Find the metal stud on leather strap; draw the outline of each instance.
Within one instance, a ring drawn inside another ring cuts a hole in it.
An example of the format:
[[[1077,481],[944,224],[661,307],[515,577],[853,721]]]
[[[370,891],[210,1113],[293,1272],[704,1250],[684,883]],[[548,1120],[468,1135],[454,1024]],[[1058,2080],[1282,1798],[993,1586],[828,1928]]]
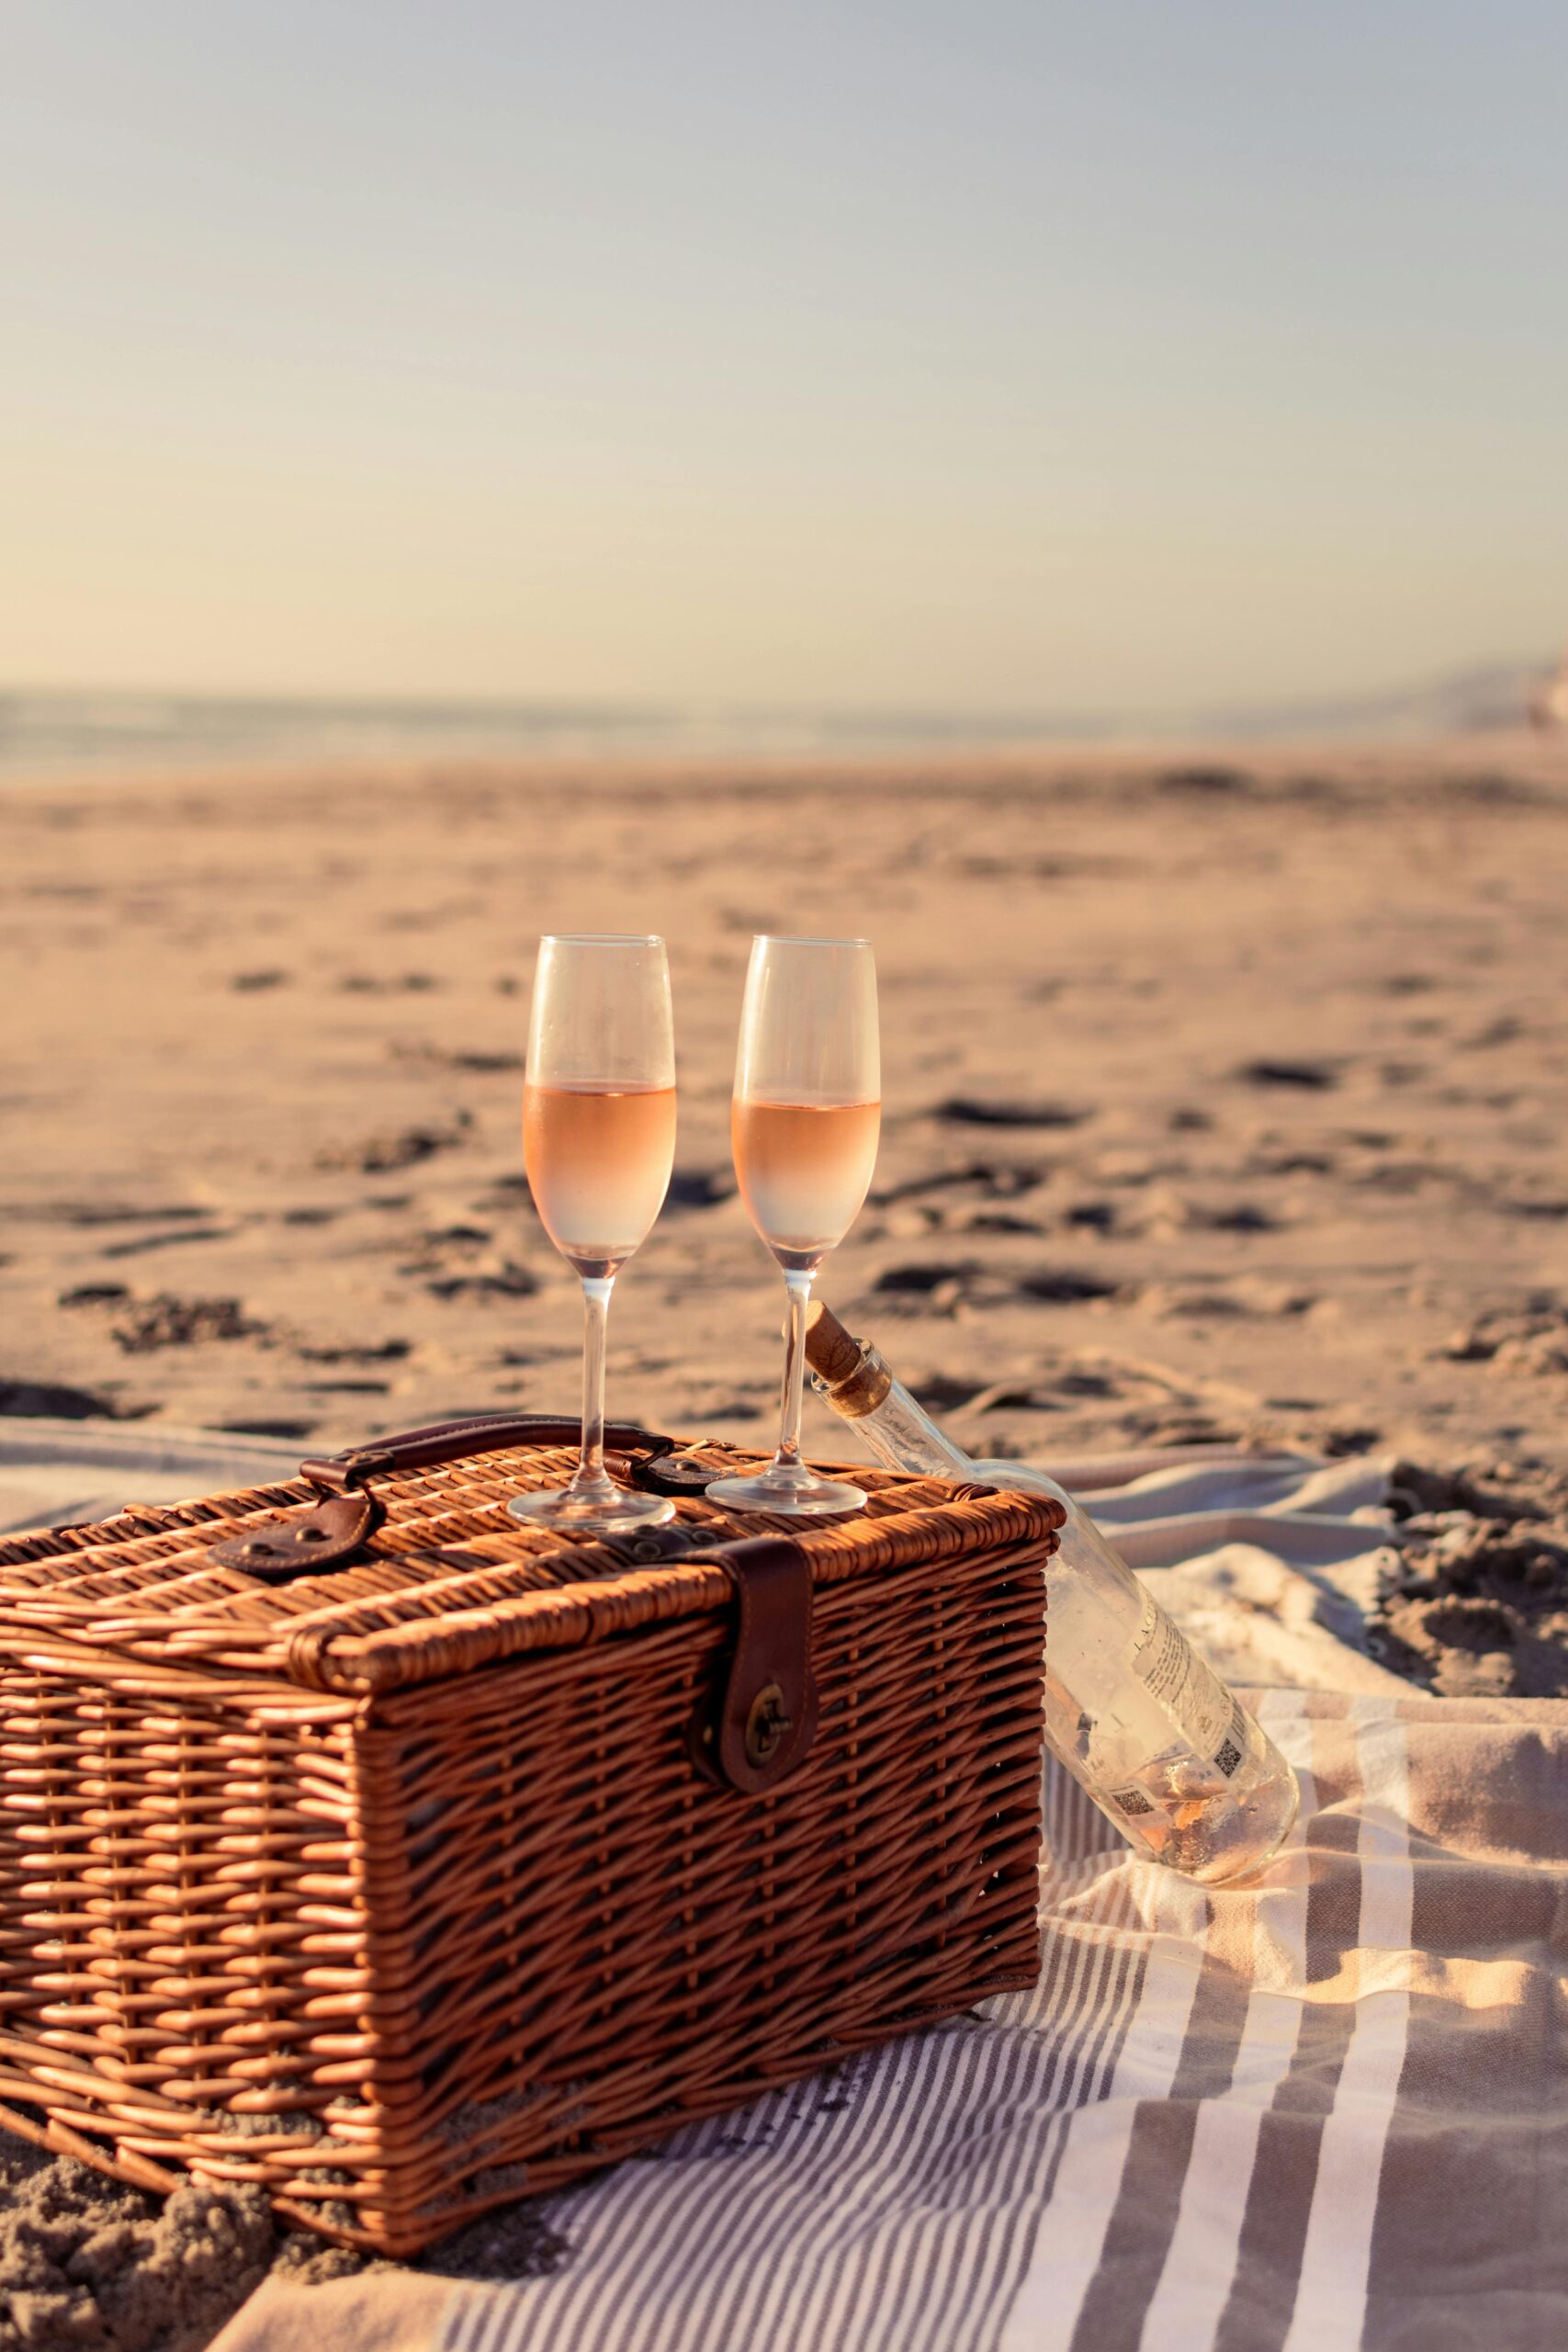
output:
[[[761,1770],[770,1762],[784,1738],[794,1728],[793,1721],[784,1710],[783,1692],[778,1683],[770,1683],[759,1693],[749,1713],[745,1727],[744,1747],[747,1760],[755,1769]]]

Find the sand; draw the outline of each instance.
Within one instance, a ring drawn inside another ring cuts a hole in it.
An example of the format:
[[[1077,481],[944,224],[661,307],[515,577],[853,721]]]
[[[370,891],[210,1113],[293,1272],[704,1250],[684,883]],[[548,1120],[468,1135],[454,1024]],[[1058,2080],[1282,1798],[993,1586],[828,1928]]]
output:
[[[779,1283],[731,1191],[726,1112],[742,972],[755,929],[866,932],[878,947],[884,1029],[885,1136],[874,1198],[822,1279],[823,1294],[935,1397],[958,1435],[987,1453],[1240,1432],[1395,1449],[1425,1461],[1568,1456],[1568,1012],[1562,896],[1568,875],[1568,768],[1524,747],[1285,760],[1110,758],[726,776],[573,770],[13,789],[0,802],[0,999],[7,1012],[0,1375],[10,1409],[98,1411],[340,1442],[471,1408],[573,1408],[580,1334],[573,1278],[543,1240],[522,1179],[517,1104],[534,938],[542,928],[658,928],[671,943],[682,1091],[677,1176],[664,1218],[620,1283],[612,1329],[612,1413],[761,1442],[774,1415]]]
[[[72,2157],[51,2157],[20,2139],[0,2132],[0,2346],[6,2352],[200,2352],[269,2273],[281,2274],[296,2284],[315,2284],[367,2267],[365,2256],[276,2223],[264,2190],[251,2184],[217,2192],[192,2182],[162,2199],[122,2186]],[[457,2279],[519,2279],[556,2269],[570,2249],[547,2220],[547,2200],[534,2200],[480,2218],[425,2252],[416,2267]]]
[[[518,1109],[529,975],[539,930],[660,929],[671,943],[682,1090],[677,1176],[664,1218],[620,1285],[612,1325],[611,1412],[669,1430],[771,1442],[778,1372],[779,1283],[732,1193],[727,1102],[742,973],[754,930],[869,933],[881,969],[886,1129],[874,1197],[820,1285],[976,1453],[1030,1455],[1209,1436],[1399,1453],[1412,1543],[1384,1601],[1382,1655],[1435,1689],[1562,1690],[1568,1656],[1568,763],[1511,741],[1358,753],[1129,753],[732,774],[542,768],[17,788],[0,798],[0,1000],[7,1015],[0,1281],[0,1408],[281,1433],[320,1449],[473,1408],[573,1409],[580,1331],[573,1278],[545,1244],[521,1179]],[[312,2257],[260,2212],[159,2210],[63,2163],[37,2168],[14,2148],[0,2202],[1,2339],[187,2352],[268,2263]],[[502,2269],[560,2258],[545,2214],[519,2207],[504,2244],[446,2250],[447,2267]],[[814,1405],[810,1440],[825,1458],[853,1456],[854,1442]],[[123,2281],[149,2276],[168,2289],[157,2309]]]

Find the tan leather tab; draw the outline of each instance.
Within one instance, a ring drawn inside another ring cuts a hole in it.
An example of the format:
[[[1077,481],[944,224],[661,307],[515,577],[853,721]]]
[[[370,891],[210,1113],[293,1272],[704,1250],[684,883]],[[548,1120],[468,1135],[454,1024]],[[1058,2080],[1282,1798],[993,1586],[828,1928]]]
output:
[[[326,1497],[307,1512],[276,1521],[213,1546],[208,1556],[216,1565],[239,1569],[264,1581],[277,1582],[337,1565],[358,1549],[369,1529],[376,1508],[369,1494],[353,1491]]]
[[[694,1722],[690,1747],[705,1770],[747,1794],[764,1794],[800,1767],[809,1752],[818,1720],[818,1696],[811,1665],[812,1586],[807,1558],[796,1543],[781,1535],[766,1535],[725,1545],[708,1555],[726,1568],[738,1596],[738,1620],[734,1645],[723,1673],[716,1713]]]

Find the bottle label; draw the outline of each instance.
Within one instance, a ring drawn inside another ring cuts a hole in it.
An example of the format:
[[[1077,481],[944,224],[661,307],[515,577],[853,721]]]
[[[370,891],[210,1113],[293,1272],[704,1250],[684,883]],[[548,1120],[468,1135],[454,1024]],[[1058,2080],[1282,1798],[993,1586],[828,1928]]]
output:
[[[1214,1759],[1217,1769],[1228,1779],[1232,1777],[1245,1756],[1247,1745],[1247,1719],[1239,1702],[1233,1701],[1226,1736],[1215,1753]]]
[[[1109,1792],[1109,1800],[1125,1815],[1134,1818],[1153,1814],[1156,1808],[1148,1795],[1134,1785],[1123,1789]]]
[[[1246,1740],[1236,1741],[1231,1720],[1235,1701],[1214,1672],[1198,1657],[1175,1624],[1146,1592],[1134,1654],[1134,1671],[1170,1714],[1199,1756],[1219,1758],[1223,1746],[1233,1750],[1226,1775],[1235,1770]]]

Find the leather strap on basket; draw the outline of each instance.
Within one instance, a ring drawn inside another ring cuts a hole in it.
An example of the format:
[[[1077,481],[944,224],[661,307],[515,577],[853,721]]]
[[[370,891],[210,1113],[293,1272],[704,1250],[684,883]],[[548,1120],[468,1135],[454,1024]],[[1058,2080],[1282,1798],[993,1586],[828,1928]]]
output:
[[[280,1582],[342,1565],[356,1552],[375,1524],[379,1510],[365,1483],[380,1476],[435,1466],[491,1451],[526,1445],[570,1445],[581,1437],[580,1421],[537,1415],[494,1414],[432,1425],[331,1456],[307,1458],[299,1473],[321,1498],[312,1508],[220,1543],[207,1555],[216,1565],[240,1570],[266,1582]],[[612,1425],[604,1430],[606,1452],[622,1458],[634,1483],[673,1494],[700,1493],[711,1475],[683,1462],[672,1439],[629,1425]]]
[[[350,1492],[323,1498],[310,1511],[287,1518],[279,1517],[247,1534],[231,1538],[210,1548],[208,1558],[216,1565],[238,1569],[265,1582],[283,1582],[298,1576],[338,1566],[356,1552],[372,1526],[376,1508],[368,1493]]]
[[[716,1699],[698,1708],[688,1730],[688,1750],[703,1772],[747,1794],[764,1794],[805,1763],[817,1727],[818,1701],[811,1660],[813,1595],[809,1564],[800,1545],[784,1535],[766,1535],[725,1544],[704,1555],[728,1573],[738,1598],[736,1637],[722,1669]]]

